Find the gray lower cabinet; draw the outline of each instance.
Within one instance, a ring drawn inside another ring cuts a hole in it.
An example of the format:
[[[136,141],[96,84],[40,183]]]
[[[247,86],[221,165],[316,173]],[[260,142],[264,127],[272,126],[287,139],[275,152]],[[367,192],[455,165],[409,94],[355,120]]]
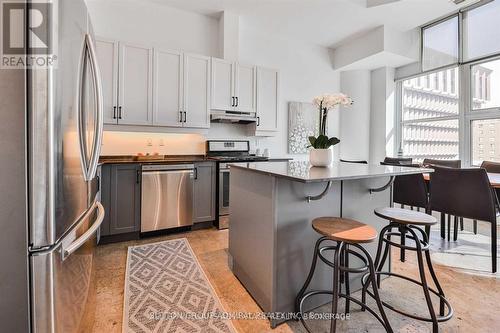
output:
[[[140,173],[141,169],[140,164],[112,164],[102,166],[102,189],[101,191],[102,201],[106,214],[105,219],[101,228],[101,236],[111,236],[140,231],[141,181]]]
[[[216,170],[214,162],[201,162],[195,164],[196,171],[194,184],[193,199],[193,222],[195,223],[211,221],[215,220],[215,209],[216,187]]]

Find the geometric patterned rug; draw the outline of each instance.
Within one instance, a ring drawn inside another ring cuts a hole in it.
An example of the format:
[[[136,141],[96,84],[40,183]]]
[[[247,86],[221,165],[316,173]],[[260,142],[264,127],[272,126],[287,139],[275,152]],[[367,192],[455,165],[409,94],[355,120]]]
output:
[[[129,247],[127,259],[124,300],[123,332],[139,332],[144,333],[159,332],[236,332],[230,320],[224,318],[224,311],[219,300],[195,256],[187,240],[183,238],[151,244]]]

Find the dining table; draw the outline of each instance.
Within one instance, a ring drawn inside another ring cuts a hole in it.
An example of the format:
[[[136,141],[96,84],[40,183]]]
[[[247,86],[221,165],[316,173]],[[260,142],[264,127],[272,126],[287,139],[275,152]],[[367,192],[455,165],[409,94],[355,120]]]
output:
[[[500,173],[487,173],[490,183],[490,184],[493,188],[497,188],[500,189]],[[426,181],[430,181],[430,174],[428,173],[426,173],[422,175]]]

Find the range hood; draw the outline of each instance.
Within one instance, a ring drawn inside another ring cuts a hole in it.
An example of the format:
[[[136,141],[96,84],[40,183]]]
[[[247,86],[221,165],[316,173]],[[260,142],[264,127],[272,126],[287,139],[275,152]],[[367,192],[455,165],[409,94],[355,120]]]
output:
[[[256,113],[252,112],[248,112],[224,111],[211,111],[211,122],[220,123],[229,123],[248,124],[257,122]]]

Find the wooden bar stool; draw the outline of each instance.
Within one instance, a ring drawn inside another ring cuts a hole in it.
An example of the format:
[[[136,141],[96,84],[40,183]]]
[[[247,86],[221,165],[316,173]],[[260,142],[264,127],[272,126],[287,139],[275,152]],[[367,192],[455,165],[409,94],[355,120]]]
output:
[[[413,315],[405,312],[383,301],[382,304],[386,307],[405,316],[418,320],[433,323],[433,332],[438,333],[438,323],[449,320],[453,315],[453,310],[446,298],[435,273],[432,264],[429,250],[430,246],[428,237],[428,233],[421,229],[421,227],[430,228],[430,226],[436,224],[437,220],[432,216],[421,212],[397,208],[380,208],[375,210],[375,214],[381,218],[389,220],[390,224],[383,228],[380,233],[376,258],[375,263],[378,288],[380,288],[380,275],[398,277],[422,286],[427,306],[430,314],[430,318]],[[381,271],[388,257],[390,245],[402,249],[416,252],[419,272],[420,277],[420,281],[398,274],[385,271]],[[363,289],[362,296],[362,302],[366,303],[366,294],[377,297],[366,288],[373,282],[373,278],[366,273],[362,278]],[[426,264],[437,290],[430,288],[427,283],[423,258],[425,253]],[[436,315],[431,299],[430,292],[439,297],[440,305],[439,316]],[[408,240],[414,241],[415,245],[409,245],[405,242],[397,243],[391,240],[391,236],[404,237]],[[382,247],[385,242],[385,247],[382,254]],[[445,315],[445,305],[447,309],[447,313]]]
[[[328,294],[326,295],[332,295],[332,316],[330,332],[336,332],[336,327],[338,304],[338,299],[341,297],[346,299],[346,313],[349,313],[349,307],[351,301],[359,305],[363,309],[371,313],[382,325],[387,332],[393,332],[389,322],[385,314],[378,292],[378,287],[376,283],[375,267],[372,259],[370,255],[360,244],[373,242],[377,237],[377,232],[373,227],[354,220],[334,217],[322,217],[314,219],[312,225],[314,230],[324,236],[317,240],[315,247],[312,264],[307,278],[303,286],[296,297],[296,312],[307,331],[311,332],[303,317],[303,305],[305,300],[311,296]],[[373,293],[380,315],[370,308],[363,302],[351,297],[349,286],[349,273],[364,273],[371,279],[372,283]],[[318,257],[326,264],[333,268],[333,291],[323,290],[306,292],[315,272]],[[349,255],[356,257],[362,261],[363,266],[354,268],[349,267]],[[324,254],[325,251],[334,251],[333,262],[327,259]],[[328,245],[320,246],[324,241],[335,241],[337,245],[329,246]],[[342,293],[341,280],[343,280],[345,285],[345,294]],[[360,252],[354,251],[352,248],[360,249]]]

